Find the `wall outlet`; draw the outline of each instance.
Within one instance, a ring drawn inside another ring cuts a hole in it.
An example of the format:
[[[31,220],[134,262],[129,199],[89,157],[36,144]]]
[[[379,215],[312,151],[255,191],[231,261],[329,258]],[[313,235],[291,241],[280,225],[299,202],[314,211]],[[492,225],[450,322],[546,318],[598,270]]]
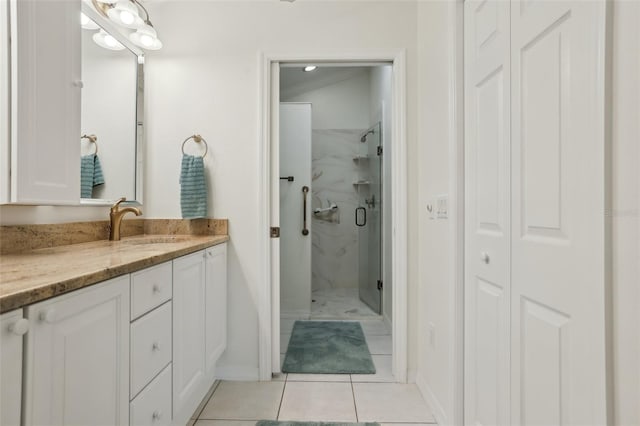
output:
[[[444,219],[448,218],[448,196],[449,195],[446,194],[437,196],[435,206],[436,210],[436,214],[438,219]]]
[[[435,349],[436,341],[436,329],[435,324],[434,324],[430,322],[428,325],[428,342],[430,346],[434,349]]]

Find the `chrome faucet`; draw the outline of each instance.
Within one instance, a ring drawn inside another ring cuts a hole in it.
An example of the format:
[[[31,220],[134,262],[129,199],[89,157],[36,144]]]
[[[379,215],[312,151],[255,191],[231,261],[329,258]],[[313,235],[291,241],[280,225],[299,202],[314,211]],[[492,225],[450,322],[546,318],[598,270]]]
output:
[[[111,207],[110,212],[110,230],[109,241],[120,241],[120,230],[121,224],[123,217],[126,213],[131,212],[138,216],[142,214],[142,211],[138,208],[130,206],[125,207],[120,210],[119,206],[121,202],[126,201],[126,197],[122,197]]]

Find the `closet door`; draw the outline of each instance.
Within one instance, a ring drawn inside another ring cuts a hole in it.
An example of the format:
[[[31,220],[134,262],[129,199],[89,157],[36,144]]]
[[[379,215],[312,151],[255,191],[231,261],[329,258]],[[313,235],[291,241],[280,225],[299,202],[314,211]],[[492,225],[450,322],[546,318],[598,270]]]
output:
[[[465,347],[465,423],[475,425],[509,425],[509,321],[510,317],[509,256],[510,223],[509,210],[510,119],[509,2],[498,0],[481,1],[465,1],[465,134],[466,190]]]
[[[605,217],[604,56],[605,0],[563,2],[535,1],[512,1],[511,25],[512,111],[512,348],[512,412],[511,423],[515,425],[606,425],[604,296],[605,292]]]

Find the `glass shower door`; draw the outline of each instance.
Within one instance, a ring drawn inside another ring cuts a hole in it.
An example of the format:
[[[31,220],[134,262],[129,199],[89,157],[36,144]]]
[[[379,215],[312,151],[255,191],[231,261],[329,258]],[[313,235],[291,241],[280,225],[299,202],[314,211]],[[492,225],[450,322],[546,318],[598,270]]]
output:
[[[358,160],[359,175],[356,183],[359,197],[359,206],[356,210],[355,219],[358,230],[359,254],[359,298],[377,313],[381,314],[382,276],[382,204],[382,160],[381,127],[379,122],[362,136]]]

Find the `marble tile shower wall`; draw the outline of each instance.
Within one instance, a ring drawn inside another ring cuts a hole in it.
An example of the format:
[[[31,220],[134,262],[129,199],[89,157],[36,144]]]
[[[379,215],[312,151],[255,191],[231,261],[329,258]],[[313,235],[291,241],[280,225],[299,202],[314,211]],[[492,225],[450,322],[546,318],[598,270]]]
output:
[[[358,204],[358,193],[353,183],[357,178],[359,165],[352,159],[359,154],[360,136],[365,130],[337,130],[313,129],[312,137],[312,209],[329,207],[334,202],[339,208],[334,211],[312,215],[312,291],[335,288],[358,288],[358,233],[354,221],[354,212]]]

